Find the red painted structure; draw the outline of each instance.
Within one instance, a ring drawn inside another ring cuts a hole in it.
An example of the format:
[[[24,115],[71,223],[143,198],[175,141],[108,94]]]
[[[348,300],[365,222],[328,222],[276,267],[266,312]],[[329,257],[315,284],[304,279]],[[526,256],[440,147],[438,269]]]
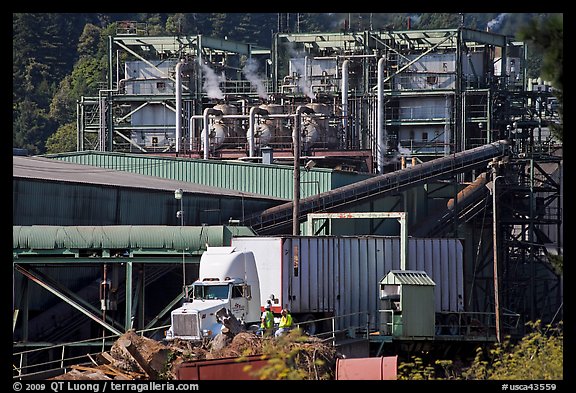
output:
[[[336,380],[397,380],[397,356],[390,356],[388,357],[376,357],[354,358],[337,359],[336,366]]]
[[[261,355],[252,355],[254,356],[224,358],[205,360],[184,362],[179,365],[176,371],[176,380],[258,380],[254,373],[265,365],[268,360]]]

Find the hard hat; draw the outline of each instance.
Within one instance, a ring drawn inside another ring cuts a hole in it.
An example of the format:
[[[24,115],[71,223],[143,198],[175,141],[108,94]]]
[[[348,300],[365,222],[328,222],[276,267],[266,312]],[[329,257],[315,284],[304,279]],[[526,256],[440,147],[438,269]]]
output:
[[[270,304],[267,304],[265,307],[266,310],[270,310],[271,308]]]

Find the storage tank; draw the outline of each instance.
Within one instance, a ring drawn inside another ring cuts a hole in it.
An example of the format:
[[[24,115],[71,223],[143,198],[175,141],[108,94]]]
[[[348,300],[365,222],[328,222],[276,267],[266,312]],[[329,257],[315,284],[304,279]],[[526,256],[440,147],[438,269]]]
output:
[[[316,146],[329,147],[337,144],[334,132],[330,130],[329,123],[329,118],[331,111],[330,107],[328,105],[321,103],[310,103],[305,106],[315,111],[316,116],[311,116],[304,114],[302,116],[302,144],[303,150]],[[322,115],[320,118],[316,115]]]
[[[279,118],[274,118],[272,119],[267,119],[257,125],[255,132],[255,137],[256,145],[259,147],[265,146],[272,142],[281,143],[286,141],[290,144],[291,138],[289,130],[284,125],[285,119]],[[285,114],[284,106],[277,104],[263,104],[258,107],[265,110],[271,115],[278,114]]]
[[[225,118],[222,116],[211,116],[210,119],[215,119],[209,126],[209,133],[210,147],[215,149],[229,143],[238,143],[240,134],[239,132],[238,119],[233,119]],[[221,111],[225,115],[236,115],[240,112],[236,106],[224,103],[215,105],[213,109]],[[201,142],[202,150],[204,145],[205,131],[203,127],[201,134]]]

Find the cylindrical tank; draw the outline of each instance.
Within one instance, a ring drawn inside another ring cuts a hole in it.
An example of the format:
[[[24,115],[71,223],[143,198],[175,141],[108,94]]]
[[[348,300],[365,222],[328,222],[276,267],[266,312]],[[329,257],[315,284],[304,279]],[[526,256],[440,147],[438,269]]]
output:
[[[325,148],[328,141],[329,131],[329,123],[328,118],[330,114],[330,108],[328,105],[320,103],[308,103],[306,106],[312,109],[317,114],[325,115],[326,116],[321,118],[310,116],[303,114],[302,117],[302,144],[304,149],[306,149],[321,143]]]
[[[209,144],[211,148],[215,149],[221,147],[227,138],[225,127],[224,125],[218,122],[215,122],[209,125]],[[201,133],[201,146],[204,147],[205,132],[204,128]]]
[[[238,139],[241,135],[239,124],[240,124],[238,119],[232,119],[220,118],[219,121],[222,125],[224,129],[226,136],[226,142],[235,143],[239,142]],[[228,104],[222,103],[224,104],[218,104],[214,106],[214,109],[222,111],[223,115],[238,115],[239,111],[238,107]]]
[[[254,134],[255,141],[255,145],[259,147],[265,146],[269,144],[273,138],[273,135],[269,125],[265,122],[258,124],[255,130],[255,136]]]
[[[260,145],[263,146],[271,142],[282,143],[284,142],[291,143],[291,131],[284,125],[286,119],[280,118],[274,118],[270,119],[267,119],[261,124],[262,128],[261,132],[262,134],[261,138],[270,138],[267,142],[263,139],[260,140]],[[259,106],[271,115],[282,114],[286,113],[283,105],[270,103],[271,104],[263,104]]]
[[[226,143],[238,143],[239,132],[238,121],[237,119],[227,119],[220,116],[210,116],[210,119],[214,119],[213,123],[209,125],[209,135],[211,148],[215,149],[220,147]],[[225,115],[236,115],[239,111],[237,107],[229,104],[224,103],[215,105],[213,109],[221,111]],[[201,133],[201,144],[204,146],[205,131],[203,129]]]

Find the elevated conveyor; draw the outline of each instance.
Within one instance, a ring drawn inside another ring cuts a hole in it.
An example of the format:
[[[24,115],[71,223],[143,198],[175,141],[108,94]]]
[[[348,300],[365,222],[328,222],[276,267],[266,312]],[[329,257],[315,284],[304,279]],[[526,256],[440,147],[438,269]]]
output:
[[[364,203],[372,199],[379,198],[390,192],[395,192],[424,183],[446,178],[451,178],[454,174],[464,173],[477,168],[484,168],[494,158],[508,154],[509,143],[506,139],[489,144],[429,161],[421,164],[378,176],[313,196],[301,199],[299,206],[299,222],[305,221],[308,213],[332,211],[337,208],[348,207],[358,203]],[[245,219],[242,224],[250,227],[260,235],[289,233],[292,226],[293,203],[289,202],[268,209],[256,215],[251,216]]]

